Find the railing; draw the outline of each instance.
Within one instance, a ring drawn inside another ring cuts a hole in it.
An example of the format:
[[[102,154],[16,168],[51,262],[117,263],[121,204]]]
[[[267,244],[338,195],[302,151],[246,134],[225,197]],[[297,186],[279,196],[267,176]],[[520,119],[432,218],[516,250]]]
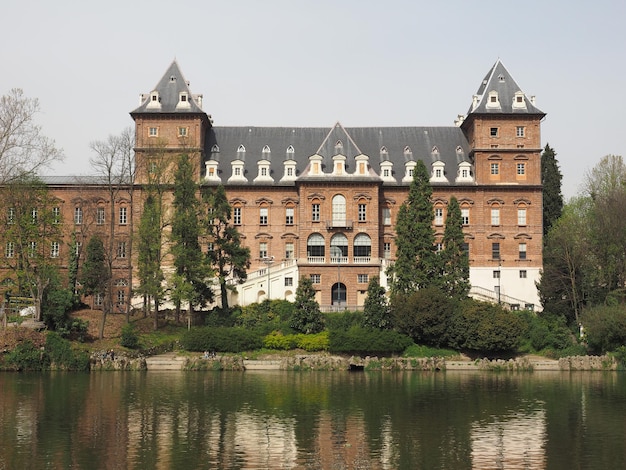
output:
[[[307,259],[309,263],[321,263],[321,264],[325,263],[325,259],[327,259],[323,256],[308,256]]]
[[[287,259],[280,263],[276,263],[269,266],[271,273],[274,273],[279,270],[285,268],[289,267],[295,264],[295,259]],[[267,276],[268,272],[268,267],[264,267],[252,272],[248,273],[247,280],[250,280],[258,277]]]
[[[371,256],[356,256],[353,258],[353,262],[356,264],[363,264],[370,263],[371,261]]]
[[[499,303],[513,310],[526,309],[534,310],[534,304],[529,302],[500,293],[500,294],[493,290],[478,286],[472,286],[470,290],[470,296],[472,296],[487,301],[495,303]]]
[[[333,264],[338,264],[338,263],[342,264],[346,264],[349,262],[349,258],[346,256],[331,256],[330,259],[330,263]]]
[[[355,305],[347,305],[341,304],[339,305],[326,305],[320,306],[320,311],[324,313],[336,312],[349,311],[362,311],[364,307]]]
[[[326,225],[327,229],[340,228],[348,229],[352,229],[353,225],[353,221],[351,220],[345,220],[341,219],[343,220],[328,220],[326,221]]]

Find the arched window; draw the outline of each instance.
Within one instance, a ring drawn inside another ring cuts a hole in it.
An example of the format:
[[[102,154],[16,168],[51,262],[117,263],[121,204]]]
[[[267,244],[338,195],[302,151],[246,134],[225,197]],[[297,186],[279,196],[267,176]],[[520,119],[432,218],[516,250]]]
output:
[[[331,244],[330,242],[331,250],[330,254],[331,256],[331,262],[336,262],[341,261],[337,258],[344,258],[348,256],[348,240],[346,236],[342,233],[336,233],[331,239]]]
[[[325,257],[325,241],[323,236],[319,233],[315,233],[310,235],[307,241],[307,253],[308,257]]]
[[[371,255],[371,240],[369,236],[365,233],[361,233],[355,236],[354,243],[354,254],[355,262],[359,262],[358,258],[362,259],[360,261],[368,262]],[[366,258],[368,259],[363,259],[361,258]]]
[[[335,195],[332,200],[332,216],[333,226],[340,227],[345,225],[346,219],[346,198],[342,195]]]

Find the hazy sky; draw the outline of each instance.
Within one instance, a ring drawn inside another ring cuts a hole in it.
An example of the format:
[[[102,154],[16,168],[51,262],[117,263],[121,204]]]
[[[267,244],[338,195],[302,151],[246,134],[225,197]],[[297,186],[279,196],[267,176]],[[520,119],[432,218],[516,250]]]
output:
[[[175,58],[194,92],[204,94],[204,109],[218,125],[282,126],[329,126],[339,121],[345,126],[447,126],[468,109],[481,80],[499,57],[525,93],[536,96],[538,107],[548,114],[542,126],[542,142],[555,148],[564,178],[563,191],[567,198],[577,194],[585,173],[606,154],[626,155],[626,27],[626,4],[623,0],[571,1],[530,0],[526,2],[466,0],[428,1],[297,0],[203,1],[134,1],[5,0],[2,5],[3,69],[0,79],[0,95],[17,86],[40,101],[42,112],[38,119],[44,130],[64,151],[66,160],[49,171],[54,175],[89,174],[90,142],[103,139],[133,124],[128,113],[139,105],[139,93],[149,93]]]

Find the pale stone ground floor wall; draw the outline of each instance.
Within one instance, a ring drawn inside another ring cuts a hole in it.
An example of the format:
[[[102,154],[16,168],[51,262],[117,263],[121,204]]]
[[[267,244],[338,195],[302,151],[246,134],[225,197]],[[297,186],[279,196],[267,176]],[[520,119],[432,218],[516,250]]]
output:
[[[470,280],[472,287],[472,296],[481,300],[498,301],[498,289],[500,293],[499,301],[513,308],[531,308],[535,310],[541,309],[536,283],[540,278],[540,268],[523,268],[525,277],[520,277],[520,269],[512,267],[508,268],[476,267],[470,269]],[[243,284],[237,286],[237,292],[229,299],[231,305],[239,304],[243,306],[262,301],[269,297],[273,299],[284,299],[290,301],[294,301],[299,277],[299,268],[294,260],[271,265],[269,269],[263,268],[249,273],[248,280]],[[329,283],[314,286],[318,292],[318,302],[323,298],[329,298],[323,291],[330,291],[333,286]],[[382,286],[388,287],[388,281],[385,273],[386,263],[382,263],[380,278]],[[362,306],[366,297],[357,295],[357,306]],[[494,277],[494,272],[499,270],[501,278]]]

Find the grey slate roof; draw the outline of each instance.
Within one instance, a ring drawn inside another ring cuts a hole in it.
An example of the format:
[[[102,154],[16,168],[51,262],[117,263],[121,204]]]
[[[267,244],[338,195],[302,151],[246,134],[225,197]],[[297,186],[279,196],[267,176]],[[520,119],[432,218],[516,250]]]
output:
[[[476,94],[479,100],[477,106],[473,109],[473,104],[468,111],[468,114],[533,114],[546,115],[534,105],[524,93],[526,108],[514,108],[512,104],[516,92],[522,92],[521,87],[517,84],[499,58],[487,74],[481,83]],[[501,107],[496,109],[487,107],[488,96],[490,91],[497,91]]]
[[[319,153],[323,158],[323,171],[332,172],[332,157],[339,153],[346,156],[346,173],[355,172],[355,156],[362,154],[369,156],[369,165],[380,175],[380,164],[384,159],[393,162],[394,177],[399,181],[404,176],[405,162],[409,160],[422,160],[429,169],[434,161],[439,160],[445,162],[448,178],[454,180],[458,163],[469,160],[469,145],[461,129],[457,127],[374,127],[345,128],[338,122],[332,128],[250,127],[214,127],[210,129],[206,141],[206,156],[219,162],[220,178],[225,183],[231,175],[231,162],[237,159],[244,160],[245,175],[250,183],[258,174],[257,162],[263,157],[270,160],[270,174],[277,182],[283,175],[283,163],[287,157],[287,148],[293,146],[293,158],[297,163],[297,176],[301,175],[309,163],[309,157]],[[270,148],[269,158],[261,152],[266,145]],[[343,145],[342,151],[334,149],[338,141]],[[236,152],[242,144],[246,154]],[[219,153],[214,153],[216,144],[219,148]],[[407,147],[410,152],[404,152]]]
[[[137,113],[204,113],[196,101],[196,96],[191,94],[188,84],[183,75],[175,59],[169,67],[161,79],[152,91],[156,91],[159,93],[160,105],[160,109],[149,107],[150,99],[150,93],[144,95],[144,100],[138,108],[131,112],[131,115]],[[186,92],[188,96],[189,108],[176,108],[179,101],[179,96],[181,92]]]

